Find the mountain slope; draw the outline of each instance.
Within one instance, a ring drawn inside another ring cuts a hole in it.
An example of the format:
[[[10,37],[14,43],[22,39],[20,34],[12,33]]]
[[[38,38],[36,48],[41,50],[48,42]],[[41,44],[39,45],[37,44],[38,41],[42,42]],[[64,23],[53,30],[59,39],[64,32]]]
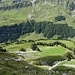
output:
[[[59,16],[57,15],[61,15],[65,16],[66,20],[65,21],[61,21],[61,23],[67,22],[65,23],[67,23],[71,26],[74,27],[75,18],[74,20],[75,12],[74,14],[75,10],[75,1],[73,0],[10,0],[12,1],[8,0],[2,0],[0,4],[0,17],[1,15],[0,20],[0,25],[13,25],[14,23],[18,23],[19,21],[19,23],[27,20],[27,19],[31,20],[33,19],[37,21],[50,21],[55,22],[55,17]]]
[[[51,38],[55,35],[58,37],[56,38],[69,38],[69,37],[71,38],[75,36],[74,30],[75,28],[75,0],[0,0],[0,27],[1,25],[0,30],[0,40],[1,40],[0,42],[7,42],[9,40],[15,40],[19,38],[21,36],[25,37],[22,35],[29,33],[35,32],[39,34],[39,33],[43,33],[44,37]],[[27,39],[29,38],[31,37],[27,37]],[[67,26],[72,26],[70,27],[69,27]],[[72,27],[73,27],[74,28],[70,28]]]

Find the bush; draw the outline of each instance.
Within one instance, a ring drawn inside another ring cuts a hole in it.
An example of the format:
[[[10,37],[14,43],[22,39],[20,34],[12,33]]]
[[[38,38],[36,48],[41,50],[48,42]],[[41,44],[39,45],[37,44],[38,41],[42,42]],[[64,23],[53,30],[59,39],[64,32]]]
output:
[[[25,52],[27,50],[23,48],[22,48],[19,50]]]
[[[34,50],[36,51],[40,51],[40,49],[38,47]]]
[[[35,43],[31,45],[31,48],[34,52],[35,50],[37,47],[37,46]]]
[[[28,42],[36,42],[33,40],[28,40]]]
[[[57,16],[56,18],[55,16],[55,21],[58,21],[65,20],[67,19],[63,16]]]
[[[31,49],[34,51],[39,51],[41,50],[37,47],[37,43],[36,45],[35,43],[31,45]]]
[[[0,48],[0,52],[7,52],[5,48],[4,50],[1,46]]]
[[[69,60],[74,59],[74,56],[72,52],[67,52],[65,56],[67,57],[68,61],[71,61]]]

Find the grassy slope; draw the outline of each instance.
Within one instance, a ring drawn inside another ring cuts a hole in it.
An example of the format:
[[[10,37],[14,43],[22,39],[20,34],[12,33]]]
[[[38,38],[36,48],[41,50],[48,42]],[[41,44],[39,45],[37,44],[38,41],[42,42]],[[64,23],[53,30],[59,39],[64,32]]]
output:
[[[0,52],[0,59],[3,58],[8,58],[12,57],[16,57],[18,56],[12,53],[10,53],[12,54],[8,53],[4,52],[6,53]]]
[[[39,46],[39,47],[43,52],[42,51],[43,56],[48,55],[62,55],[66,53],[67,51],[68,53],[68,50],[62,47],[55,47],[57,46],[51,47],[47,47]]]
[[[18,51],[22,48],[29,49],[32,43],[26,43],[24,44],[12,44],[5,47],[3,48],[5,48],[11,52],[12,51]]]
[[[14,60],[2,60],[0,61],[0,75],[34,75],[35,74],[35,72],[38,73],[39,75],[42,75],[43,74],[43,75],[46,75],[46,73],[41,69],[34,66],[30,65],[24,61],[20,61],[20,62],[14,61]],[[13,58],[14,57],[15,58],[14,54],[12,57],[11,54],[8,53],[2,53],[0,52],[0,59],[4,57],[4,59],[6,58]],[[28,67],[26,68],[26,67]],[[1,56],[2,56],[2,57]],[[5,57],[4,56],[5,56]]]
[[[0,10],[0,26],[5,25],[13,25],[15,23],[19,23],[27,20],[28,19],[28,15],[30,14],[34,14],[36,18],[34,19],[37,21],[50,21],[55,22],[55,18],[57,15],[61,15],[62,14],[66,17],[66,21],[62,21],[60,22],[62,23],[66,23],[67,22],[69,25],[74,27],[74,23],[72,22],[74,19],[71,14],[70,16],[67,11],[66,12],[65,8],[63,8],[60,4],[59,8],[58,6],[54,6],[42,3],[41,1],[40,3],[39,3],[36,5],[34,5],[34,9],[32,5],[30,8],[30,6],[26,8],[16,9],[8,10],[6,11]],[[11,3],[8,4],[13,5]]]
[[[26,21],[27,17],[27,13],[31,11],[29,11],[30,9],[30,7],[28,7],[28,11],[26,8],[23,8],[19,10],[20,9],[15,9],[7,11],[1,11],[0,9],[0,17],[1,15],[0,20],[0,26],[7,25],[13,25],[15,23],[19,23],[25,21]],[[13,14],[13,12],[14,12],[14,13]],[[24,12],[25,12],[25,13],[24,14]]]
[[[43,70],[39,68],[36,67],[38,66],[34,66],[30,65],[25,61],[19,61],[19,62],[11,60],[4,60],[0,61],[0,75],[35,75],[36,72],[38,75],[43,75],[41,74],[45,75],[49,75],[48,72],[48,71]],[[1,53],[0,51],[0,59],[3,58],[16,58],[16,56],[15,55],[10,53],[11,54],[7,53]],[[54,47],[52,50],[52,47],[50,52],[55,52],[55,48],[56,50],[57,51],[58,50],[57,47]],[[45,50],[46,53],[47,51],[45,49],[47,48],[43,47],[39,47],[43,49],[41,50],[44,51]],[[66,49],[63,48],[60,48],[62,52]],[[58,51],[59,52],[60,54],[60,51]],[[55,74],[50,74],[53,75]],[[57,73],[56,75],[58,75]],[[49,49],[48,48],[48,50],[49,50]],[[50,72],[49,71],[49,73],[50,73]],[[60,75],[60,74],[59,73],[59,75]]]
[[[44,46],[38,46],[42,52],[38,52],[34,53],[34,56],[41,57],[53,56],[57,56],[60,55],[61,56],[67,53],[69,50],[66,49],[62,47],[50,47],[46,46],[48,47]]]
[[[3,25],[11,25],[15,23],[18,23],[19,21],[19,23],[23,21],[26,21],[28,18],[29,13],[30,14],[34,14],[36,16],[35,20],[38,21],[46,21],[44,20],[49,21],[53,21],[54,23],[54,20],[55,16],[59,14],[59,12],[54,10],[57,10],[57,7],[53,7],[49,6],[51,7],[45,6],[47,5],[42,6],[41,3],[37,6],[35,6],[35,10],[34,13],[32,13],[33,7],[30,7],[18,9],[14,9],[7,11],[0,10],[0,17],[1,15],[0,19],[0,23],[1,27]],[[45,13],[45,11],[46,11],[46,12]],[[13,12],[14,12],[14,13],[13,14]]]
[[[58,56],[59,55],[61,56],[67,53],[68,52],[70,51],[62,47],[46,47],[46,46],[38,46],[42,52],[38,52],[38,51],[34,52],[33,51],[29,51],[30,49],[28,47],[27,52],[25,52],[25,54],[22,55],[25,57],[25,59],[36,59],[36,58],[46,57],[46,56]],[[14,47],[14,48],[12,48],[12,50],[10,49],[10,51],[9,52],[16,52],[16,51],[19,51],[19,49],[17,49],[17,47],[16,48]],[[27,48],[24,45],[22,45],[23,46],[23,48]],[[18,46],[20,48],[20,46]],[[17,49],[17,50],[16,49]],[[71,52],[71,51],[70,52]]]
[[[46,39],[46,37],[44,37],[42,33],[38,34],[37,35],[34,31],[33,33],[27,34],[20,36],[19,40],[33,40],[42,39]]]
[[[60,64],[59,63],[59,67],[61,64],[61,66],[65,64],[75,65],[75,60],[71,61],[67,61],[63,62]]]
[[[42,56],[55,55],[61,55],[67,52],[68,51],[70,51],[65,49],[65,48],[58,46],[59,47],[55,46],[54,47],[44,46],[38,46],[42,52],[31,52],[30,54],[33,56],[40,56],[38,55]],[[33,44],[33,42],[31,42],[27,43],[29,42],[22,44],[11,44],[4,47],[5,48],[8,50],[10,51],[8,52],[13,52],[18,51],[22,48],[24,48],[28,51],[30,51],[31,44]],[[38,42],[42,42],[51,43],[55,41],[57,41],[61,42],[65,44],[69,47],[74,48],[75,46],[75,44],[73,42],[64,40],[41,40],[39,41],[35,41]]]

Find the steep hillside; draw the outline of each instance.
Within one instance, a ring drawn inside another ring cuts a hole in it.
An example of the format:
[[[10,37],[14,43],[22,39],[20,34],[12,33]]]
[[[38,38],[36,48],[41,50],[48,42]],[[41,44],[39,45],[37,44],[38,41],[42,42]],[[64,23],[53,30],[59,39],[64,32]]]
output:
[[[0,25],[13,25],[15,23],[19,23],[27,20],[27,19],[31,20],[33,19],[37,21],[51,21],[56,23],[55,18],[55,17],[60,16],[64,15],[63,16],[67,19],[63,20],[57,22],[62,23],[63,23],[65,22],[69,24],[71,26],[75,27],[74,25],[75,21],[74,17],[75,15],[75,1],[73,0],[1,0],[0,5]]]
[[[0,31],[0,40],[1,40],[0,42],[5,42],[9,40],[15,40],[19,38],[20,36],[24,37],[24,33],[26,35],[28,33],[36,32],[37,33],[43,33],[43,37],[42,35],[43,39],[44,37],[51,38],[53,37],[54,39],[54,35],[58,38],[73,38],[75,35],[74,31],[75,27],[75,0],[0,0],[0,27],[1,25],[0,29],[1,33]],[[28,35],[26,39],[30,38]],[[31,21],[33,20],[34,22]],[[72,27],[69,27],[70,26]]]

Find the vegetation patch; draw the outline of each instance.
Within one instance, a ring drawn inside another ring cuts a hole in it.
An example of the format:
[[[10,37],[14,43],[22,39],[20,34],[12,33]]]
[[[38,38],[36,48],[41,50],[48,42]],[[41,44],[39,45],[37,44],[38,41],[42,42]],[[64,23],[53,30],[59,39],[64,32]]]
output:
[[[47,21],[39,22],[34,21],[36,20],[31,20],[29,21],[28,19],[28,21],[17,24],[15,24],[11,26],[4,26],[0,27],[0,42],[2,43],[3,42],[7,42],[9,40],[14,40],[14,41],[18,39],[19,37],[28,33],[36,32],[34,33],[39,34],[43,33],[43,36],[49,38],[51,38],[55,35],[59,35],[58,38],[59,39],[61,39],[71,37],[71,38],[75,36],[75,32],[74,34],[75,30],[75,29],[71,28],[73,27],[68,26],[68,24],[55,24],[52,22]]]

